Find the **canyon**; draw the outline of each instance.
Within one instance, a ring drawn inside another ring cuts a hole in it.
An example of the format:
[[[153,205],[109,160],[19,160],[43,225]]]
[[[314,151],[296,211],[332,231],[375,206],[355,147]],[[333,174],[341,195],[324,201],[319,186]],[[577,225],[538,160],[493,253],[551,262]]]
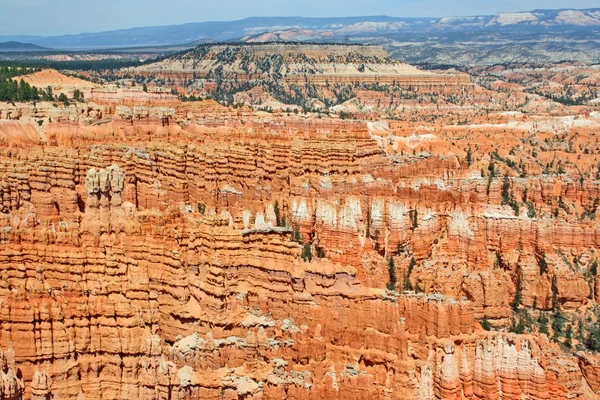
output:
[[[592,67],[572,64],[563,76],[555,67],[427,71],[394,61],[379,47],[283,44],[207,45],[153,64],[121,69],[95,84],[51,71],[27,76],[66,93],[83,90],[83,101],[0,104],[0,399],[344,399],[600,399],[600,358],[596,344],[600,314],[600,276],[597,271],[600,231],[595,212],[600,202],[600,111]],[[571,105],[556,100],[583,93],[586,98]],[[573,74],[590,77],[587,81],[565,82]]]

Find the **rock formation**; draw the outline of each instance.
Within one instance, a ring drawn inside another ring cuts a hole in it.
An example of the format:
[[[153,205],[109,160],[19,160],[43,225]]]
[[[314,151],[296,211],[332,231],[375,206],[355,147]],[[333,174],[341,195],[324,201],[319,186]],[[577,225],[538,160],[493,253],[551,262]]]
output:
[[[275,399],[286,398],[311,399],[598,399],[600,359],[595,350],[599,285],[597,266],[600,232],[594,216],[600,195],[594,139],[598,115],[581,113],[576,124],[558,113],[517,116],[500,111],[486,115],[467,106],[453,110],[471,124],[428,122],[430,115],[419,115],[420,121],[343,119],[323,114],[270,113],[245,107],[224,107],[212,101],[164,104],[164,98],[143,95],[124,106],[105,97],[105,103],[72,106],[81,117],[43,120],[39,137],[29,134],[30,113],[23,104],[7,129],[0,124],[0,153],[0,358],[1,398]],[[549,135],[561,123],[568,137]],[[475,86],[469,96],[489,90]]]

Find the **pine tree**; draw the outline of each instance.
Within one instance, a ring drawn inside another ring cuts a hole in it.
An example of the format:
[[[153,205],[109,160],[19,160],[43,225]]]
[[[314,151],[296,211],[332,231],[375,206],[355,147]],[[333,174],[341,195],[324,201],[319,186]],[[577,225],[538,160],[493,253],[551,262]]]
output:
[[[312,260],[312,256],[311,245],[307,243],[303,248],[302,255],[301,253],[301,258],[305,261],[309,262]]]
[[[60,93],[60,95],[58,97],[58,101],[63,102],[64,105],[68,107],[69,101],[67,97],[64,93]]]
[[[490,178],[494,178],[495,176],[495,165],[493,161],[494,160],[491,160],[488,166],[488,170],[490,174],[489,173]]]
[[[389,281],[386,287],[390,290],[395,291],[396,289],[396,278],[395,265],[393,257],[390,257],[388,264]]]
[[[547,336],[551,335],[549,334],[548,325],[548,318],[542,313],[541,312],[538,318],[539,332],[541,335],[542,333],[547,335]]]

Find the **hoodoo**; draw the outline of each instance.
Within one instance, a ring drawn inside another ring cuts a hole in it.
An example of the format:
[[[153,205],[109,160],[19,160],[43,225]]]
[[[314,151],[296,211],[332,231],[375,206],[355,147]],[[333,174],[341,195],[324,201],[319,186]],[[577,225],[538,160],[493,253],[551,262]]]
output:
[[[597,68],[583,65],[482,67],[470,70],[419,68],[396,61],[378,46],[290,43],[237,44],[203,45],[150,62],[94,69],[72,67],[79,79],[54,71],[19,70],[27,81],[10,68],[0,70],[21,88],[17,97],[0,105],[0,399],[245,399],[353,399],[592,400],[600,397],[600,274],[600,227],[595,216],[600,202],[600,108],[590,97],[600,78]]]

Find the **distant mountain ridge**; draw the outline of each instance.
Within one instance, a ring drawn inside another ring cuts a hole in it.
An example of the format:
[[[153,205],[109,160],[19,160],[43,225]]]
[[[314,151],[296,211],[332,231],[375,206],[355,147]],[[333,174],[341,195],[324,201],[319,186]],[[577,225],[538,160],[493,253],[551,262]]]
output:
[[[6,42],[0,42],[0,52],[13,52],[36,51],[46,51],[50,49],[33,44],[29,43],[25,43],[13,41],[8,41]]]
[[[30,36],[0,36],[0,41],[12,41],[27,42],[40,46],[61,49],[86,49],[116,47],[171,45],[204,40],[225,41],[250,37],[271,32],[282,32],[293,30],[304,32],[304,37],[325,40],[324,33],[333,41],[341,38],[393,34],[439,34],[451,32],[490,32],[507,31],[525,33],[559,33],[567,31],[589,31],[598,32],[600,28],[600,8],[586,9],[536,10],[524,12],[501,13],[487,16],[475,16],[432,18],[402,18],[382,16],[323,18],[285,17],[254,17],[236,21],[220,21],[189,23],[181,25],[142,27],[94,33],[85,33],[50,37]],[[283,41],[288,35],[280,35]]]

